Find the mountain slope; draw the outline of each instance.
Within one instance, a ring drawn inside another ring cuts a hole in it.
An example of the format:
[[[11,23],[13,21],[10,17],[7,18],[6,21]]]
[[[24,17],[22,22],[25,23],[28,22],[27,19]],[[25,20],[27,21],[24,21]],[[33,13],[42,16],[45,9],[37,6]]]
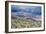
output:
[[[16,17],[12,17],[11,21],[12,23],[10,24],[12,24],[11,28],[34,28],[41,27],[41,22],[39,21],[34,21],[30,19],[23,19]]]

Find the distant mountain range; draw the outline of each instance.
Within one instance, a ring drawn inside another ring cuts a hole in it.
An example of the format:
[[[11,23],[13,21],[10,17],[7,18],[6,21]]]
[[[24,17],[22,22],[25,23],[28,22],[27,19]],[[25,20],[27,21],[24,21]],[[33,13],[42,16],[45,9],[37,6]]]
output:
[[[42,17],[40,16],[28,15],[21,15],[23,14],[19,15],[14,14],[16,13],[11,13],[11,16],[15,18],[16,17],[23,19],[31,19],[37,21],[42,21]]]

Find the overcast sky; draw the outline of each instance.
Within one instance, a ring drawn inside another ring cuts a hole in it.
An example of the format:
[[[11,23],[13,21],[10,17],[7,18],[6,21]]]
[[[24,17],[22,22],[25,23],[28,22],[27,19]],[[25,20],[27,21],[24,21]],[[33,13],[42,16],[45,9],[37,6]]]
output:
[[[22,15],[20,14],[27,15],[33,15],[38,16],[39,15],[40,17],[41,13],[41,7],[39,6],[32,6],[20,5],[12,5],[11,7],[11,11],[15,13],[17,15]]]

